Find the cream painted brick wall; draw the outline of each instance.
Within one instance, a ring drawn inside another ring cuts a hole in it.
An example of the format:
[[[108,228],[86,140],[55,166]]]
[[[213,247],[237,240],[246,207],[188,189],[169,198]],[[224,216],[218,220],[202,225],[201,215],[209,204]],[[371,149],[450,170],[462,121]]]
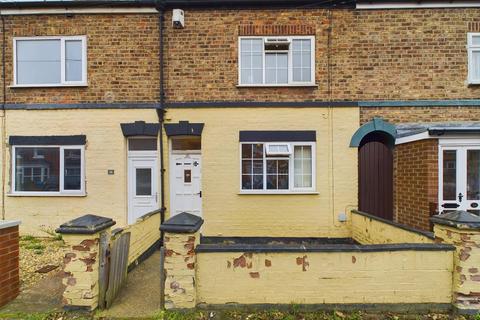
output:
[[[434,243],[434,240],[423,235],[396,227],[380,221],[363,216],[352,211],[351,216],[351,222],[352,238],[362,244],[378,244],[401,243]]]
[[[247,304],[285,304],[380,303],[450,303],[452,298],[452,251],[403,251],[401,252],[351,252],[261,253],[197,253],[197,303],[216,304],[232,303]],[[245,264],[238,263],[239,259],[245,259]]]
[[[357,149],[349,147],[350,138],[358,127],[359,119],[359,108],[263,108],[249,109],[241,108],[169,109],[166,115],[169,123],[187,120],[193,123],[200,122],[205,124],[202,136],[202,175],[203,215],[205,222],[201,232],[208,236],[266,236],[349,237],[349,231],[346,225],[337,222],[337,213],[345,211],[347,206],[357,204]],[[317,130],[316,163],[316,184],[318,195],[240,195],[239,130]],[[169,199],[169,189],[166,187],[166,198]],[[166,172],[167,187],[170,173]],[[165,137],[165,147],[169,143]]]
[[[155,110],[138,109],[120,110],[34,110],[11,110],[6,112],[6,127],[7,137],[13,135],[72,135],[85,134],[87,138],[85,150],[86,186],[87,197],[26,197],[6,196],[5,203],[6,219],[22,219],[21,234],[47,235],[39,230],[45,228],[53,229],[65,222],[85,214],[93,214],[112,218],[117,222],[117,226],[126,226],[127,208],[127,189],[126,140],[121,131],[120,123],[126,123],[142,120],[148,122],[157,123],[158,119]],[[10,172],[10,150],[7,150],[7,172]],[[10,175],[8,175],[6,191],[10,193]],[[116,170],[114,175],[106,174],[109,169]]]

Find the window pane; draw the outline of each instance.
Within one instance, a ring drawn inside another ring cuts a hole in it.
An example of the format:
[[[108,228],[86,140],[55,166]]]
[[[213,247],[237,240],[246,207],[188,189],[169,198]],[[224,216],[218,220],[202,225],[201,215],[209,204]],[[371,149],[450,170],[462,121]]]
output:
[[[17,83],[20,84],[45,84],[60,83],[61,79],[60,75],[61,71],[60,44],[61,44],[60,40],[18,40],[16,43]]]
[[[266,66],[265,71],[265,83],[277,84],[284,83],[288,83],[288,53],[269,53],[265,55]]]
[[[253,175],[253,188],[251,189],[263,189],[263,175]]]
[[[480,51],[472,51],[472,70],[470,70],[472,78],[477,80],[480,79]]]
[[[152,177],[150,168],[137,168],[136,171],[136,195],[139,196],[151,195],[151,177]]]
[[[295,173],[294,182],[294,187],[299,188],[312,188],[312,146],[294,146],[294,175]]]
[[[263,144],[242,144],[242,189],[246,190],[253,189],[263,189]]]
[[[175,150],[201,150],[201,137],[199,136],[184,136],[186,137],[182,137],[172,138],[172,149]],[[156,138],[155,140],[155,151],[156,149]]]
[[[242,158],[252,158],[252,145],[250,144],[242,144]]]
[[[267,189],[273,190],[278,189],[288,189],[289,171],[289,159],[284,160],[280,160],[274,159],[271,160],[267,159]]]
[[[293,77],[293,81],[306,82],[311,82],[311,46],[311,39],[299,39],[297,40],[293,40],[294,45],[293,48],[292,58],[293,62],[293,68],[292,73]]]
[[[467,200],[480,200],[480,150],[468,150],[467,153]]]
[[[480,36],[472,36],[472,45],[480,45]]]
[[[263,82],[263,54],[262,49],[263,39],[241,39],[241,48],[240,63],[241,67],[240,74],[240,80],[242,84],[259,84]]]
[[[29,147],[25,148],[15,148],[15,191],[35,191],[40,192],[55,191],[59,192],[59,169],[60,165],[59,160],[60,157],[59,148],[38,148]]]
[[[443,153],[443,200],[456,200],[456,161],[457,163],[456,154],[456,150],[444,150]]]
[[[81,190],[81,149],[64,149],[64,190]]]
[[[133,151],[152,151],[157,150],[157,139],[155,138],[145,138],[143,139],[129,139],[128,142],[128,150]]]
[[[82,40],[66,40],[65,43],[65,73],[66,71],[65,77],[66,81],[82,81]]]

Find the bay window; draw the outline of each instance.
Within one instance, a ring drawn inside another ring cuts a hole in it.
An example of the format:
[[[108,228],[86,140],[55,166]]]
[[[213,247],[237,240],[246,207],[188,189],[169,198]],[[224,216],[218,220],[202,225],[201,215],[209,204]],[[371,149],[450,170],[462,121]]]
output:
[[[239,85],[242,86],[306,86],[315,84],[315,45],[313,36],[294,36],[292,37],[240,37],[239,42]]]
[[[12,146],[12,194],[25,195],[36,195],[60,194],[82,195],[84,191],[84,150],[83,146]]]
[[[315,149],[315,142],[286,142],[264,143],[261,142],[255,143],[246,142],[241,144],[241,191],[246,193],[250,192],[254,193],[259,192],[275,193],[290,192],[311,192],[315,191],[314,159]]]

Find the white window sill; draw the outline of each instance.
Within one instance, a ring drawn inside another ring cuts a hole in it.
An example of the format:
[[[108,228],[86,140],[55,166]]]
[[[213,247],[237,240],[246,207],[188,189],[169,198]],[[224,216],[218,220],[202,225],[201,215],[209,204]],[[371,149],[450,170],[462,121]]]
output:
[[[16,192],[18,193],[8,193],[7,196],[12,197],[85,197],[88,195],[85,193],[67,193],[47,192],[24,192],[20,193]]]
[[[241,191],[237,194],[240,195],[318,195],[319,193],[320,192],[310,191],[264,191],[258,190],[260,191]]]
[[[22,84],[10,85],[9,88],[49,88],[68,87],[88,87],[88,83],[80,83],[76,84]]]
[[[239,84],[235,86],[238,88],[252,88],[259,87],[263,88],[276,87],[304,87],[309,88],[307,87],[313,88],[318,87],[318,84],[313,83],[309,84],[299,83],[300,84],[294,83],[292,84]]]

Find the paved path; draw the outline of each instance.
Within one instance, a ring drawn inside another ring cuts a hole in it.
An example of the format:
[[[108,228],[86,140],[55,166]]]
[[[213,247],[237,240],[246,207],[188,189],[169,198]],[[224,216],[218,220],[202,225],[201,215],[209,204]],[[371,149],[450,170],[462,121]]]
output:
[[[19,313],[47,313],[62,310],[62,296],[64,288],[62,284],[62,271],[55,271],[47,277],[41,280],[30,288],[25,290],[14,300],[0,309],[0,316]]]
[[[159,266],[160,254],[157,250],[153,255],[136,267],[133,271],[128,274],[127,283],[121,290],[119,295],[114,302],[110,309],[97,312],[96,316],[110,318],[124,318],[147,317],[151,316],[160,311],[160,273]]]

